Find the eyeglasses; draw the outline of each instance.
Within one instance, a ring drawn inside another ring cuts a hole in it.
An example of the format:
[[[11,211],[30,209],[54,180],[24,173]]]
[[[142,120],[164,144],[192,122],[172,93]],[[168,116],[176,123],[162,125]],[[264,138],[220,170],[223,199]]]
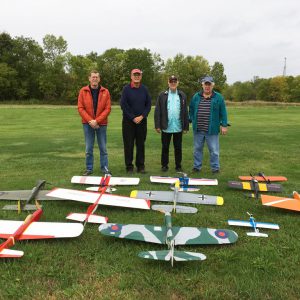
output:
[[[133,73],[133,76],[141,76],[141,73]]]
[[[172,80],[168,82],[171,83],[173,83],[171,84],[177,83],[177,80]]]

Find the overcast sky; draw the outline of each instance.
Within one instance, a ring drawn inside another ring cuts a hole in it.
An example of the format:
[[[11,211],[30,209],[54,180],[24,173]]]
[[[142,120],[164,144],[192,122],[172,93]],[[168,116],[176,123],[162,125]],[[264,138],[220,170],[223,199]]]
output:
[[[12,37],[21,35],[33,38],[41,44],[43,37],[47,34],[61,35],[68,43],[68,50],[73,54],[85,54],[94,51],[100,54],[110,48],[115,47],[123,49],[136,48],[146,48],[158,53],[165,59],[172,57],[179,53],[186,55],[200,55],[207,59],[211,65],[216,61],[222,62],[229,82],[251,80],[255,75],[265,78],[283,74],[284,57],[287,57],[287,75],[300,75],[300,0],[222,0],[212,1],[190,0],[125,0],[92,1],[74,0],[1,0],[0,13],[0,30],[9,33]]]

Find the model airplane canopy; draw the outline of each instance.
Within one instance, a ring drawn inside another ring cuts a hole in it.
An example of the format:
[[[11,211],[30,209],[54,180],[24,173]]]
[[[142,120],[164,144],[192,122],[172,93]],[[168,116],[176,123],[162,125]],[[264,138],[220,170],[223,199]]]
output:
[[[0,238],[6,239],[8,240],[0,245],[0,258],[15,258],[23,256],[23,251],[13,250],[8,249],[13,246],[17,240],[32,239],[43,239],[62,238],[66,238],[77,237],[82,233],[83,229],[83,225],[78,223],[68,223],[46,222],[37,222],[40,218],[42,214],[42,209],[38,208],[33,214],[28,216],[24,222],[20,221],[16,221],[0,220]]]
[[[175,184],[179,179],[180,183],[180,184],[189,185],[218,185],[218,180],[216,179],[195,178],[179,177],[170,177],[154,176],[150,176],[150,180],[151,182],[162,183]]]
[[[270,206],[279,208],[297,211],[300,211],[300,195],[296,192],[293,193],[293,198],[282,197],[278,197],[266,195],[261,195],[262,204],[266,206]]]
[[[140,180],[139,178],[135,178],[117,177],[112,177],[108,176],[104,177],[90,176],[73,176],[71,180],[72,183],[84,184],[95,185],[103,185],[105,186],[110,185],[108,186],[115,185],[138,185]],[[109,178],[109,180],[106,179]]]

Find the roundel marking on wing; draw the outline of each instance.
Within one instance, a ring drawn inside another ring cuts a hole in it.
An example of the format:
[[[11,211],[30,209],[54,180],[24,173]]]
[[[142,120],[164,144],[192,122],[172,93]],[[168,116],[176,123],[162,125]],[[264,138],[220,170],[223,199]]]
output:
[[[223,230],[217,230],[216,229],[215,234],[218,238],[224,239],[228,238],[228,232],[227,232]]]

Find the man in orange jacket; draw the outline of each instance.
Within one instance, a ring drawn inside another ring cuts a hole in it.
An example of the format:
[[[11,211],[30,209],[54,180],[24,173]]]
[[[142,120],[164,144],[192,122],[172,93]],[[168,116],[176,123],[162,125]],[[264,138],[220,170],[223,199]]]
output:
[[[111,105],[110,94],[108,90],[100,85],[100,77],[99,72],[94,70],[90,72],[89,80],[90,84],[82,88],[79,93],[78,100],[78,111],[82,119],[85,140],[86,152],[86,169],[83,175],[87,176],[93,173],[93,164],[94,162],[93,151],[95,136],[97,136],[97,140],[100,153],[100,170],[106,174],[110,174],[108,167],[108,156],[106,146],[106,135],[108,119],[111,109]]]

